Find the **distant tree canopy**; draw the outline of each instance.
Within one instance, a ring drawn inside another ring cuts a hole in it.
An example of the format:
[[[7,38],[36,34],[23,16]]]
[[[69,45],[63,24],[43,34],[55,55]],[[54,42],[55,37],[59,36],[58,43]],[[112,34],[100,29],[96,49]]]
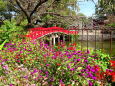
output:
[[[106,20],[106,22],[104,22],[108,25],[109,24],[110,25],[115,25],[115,0],[98,0],[98,4],[96,6],[96,13],[98,17],[99,20]],[[114,26],[112,26],[112,27],[113,27]]]
[[[110,14],[115,15],[115,0],[98,0],[98,3],[96,12],[99,14],[101,13],[102,14]]]
[[[3,20],[7,19],[12,20],[10,19],[14,16],[13,15],[12,16],[13,12],[16,12],[15,8],[12,6],[10,2],[7,1],[9,0],[0,0],[0,19]]]
[[[27,20],[27,24],[28,28],[33,26],[38,25],[46,27],[54,25],[58,25],[63,26],[71,23],[77,18],[73,17],[77,15],[76,14],[75,10],[78,9],[77,2],[77,0],[0,0],[0,18],[3,19],[7,19],[11,20],[11,18],[15,18],[17,21],[17,25],[20,25],[22,21]]]

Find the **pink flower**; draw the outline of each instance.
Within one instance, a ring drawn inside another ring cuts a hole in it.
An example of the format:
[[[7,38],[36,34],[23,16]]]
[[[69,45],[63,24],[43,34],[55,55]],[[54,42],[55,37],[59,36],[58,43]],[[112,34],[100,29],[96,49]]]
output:
[[[3,69],[8,70],[8,68],[9,70],[8,65],[4,65],[3,67],[2,65]]]
[[[35,84],[31,84],[30,86],[37,86]]]

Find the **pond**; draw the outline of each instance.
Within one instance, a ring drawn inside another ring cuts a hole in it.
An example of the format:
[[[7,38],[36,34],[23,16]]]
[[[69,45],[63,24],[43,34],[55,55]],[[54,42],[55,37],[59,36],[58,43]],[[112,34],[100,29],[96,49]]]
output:
[[[81,41],[78,42],[79,44],[82,45],[82,47],[87,47],[87,44],[89,48],[93,48],[94,49],[96,48],[96,49],[103,49],[103,52],[110,54],[112,57],[115,57],[115,41],[112,42],[112,43],[110,43],[110,41],[97,42],[96,43],[94,41],[88,41],[88,44],[87,41],[83,41],[81,42]],[[111,45],[110,45],[111,44]]]

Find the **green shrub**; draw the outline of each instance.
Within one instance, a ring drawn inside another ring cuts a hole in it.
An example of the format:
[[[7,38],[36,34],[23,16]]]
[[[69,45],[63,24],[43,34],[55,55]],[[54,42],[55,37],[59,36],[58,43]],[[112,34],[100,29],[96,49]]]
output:
[[[5,20],[4,23],[0,28],[0,41],[1,39],[0,43],[1,43],[6,40],[6,39],[10,41],[16,39],[18,36],[18,34],[22,34],[23,28],[22,26],[16,26],[16,21],[14,20],[8,21],[10,20]]]

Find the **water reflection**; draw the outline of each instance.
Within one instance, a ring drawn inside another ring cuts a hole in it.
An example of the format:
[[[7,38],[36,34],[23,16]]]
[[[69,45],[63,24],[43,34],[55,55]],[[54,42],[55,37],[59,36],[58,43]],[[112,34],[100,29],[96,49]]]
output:
[[[96,43],[91,41],[87,41],[89,42],[85,41],[80,42],[82,41],[77,42],[83,47],[87,47],[88,45],[89,48],[98,49],[103,49],[103,52],[110,54],[112,57],[115,57],[115,42],[114,40],[111,44],[110,41],[96,42]]]

